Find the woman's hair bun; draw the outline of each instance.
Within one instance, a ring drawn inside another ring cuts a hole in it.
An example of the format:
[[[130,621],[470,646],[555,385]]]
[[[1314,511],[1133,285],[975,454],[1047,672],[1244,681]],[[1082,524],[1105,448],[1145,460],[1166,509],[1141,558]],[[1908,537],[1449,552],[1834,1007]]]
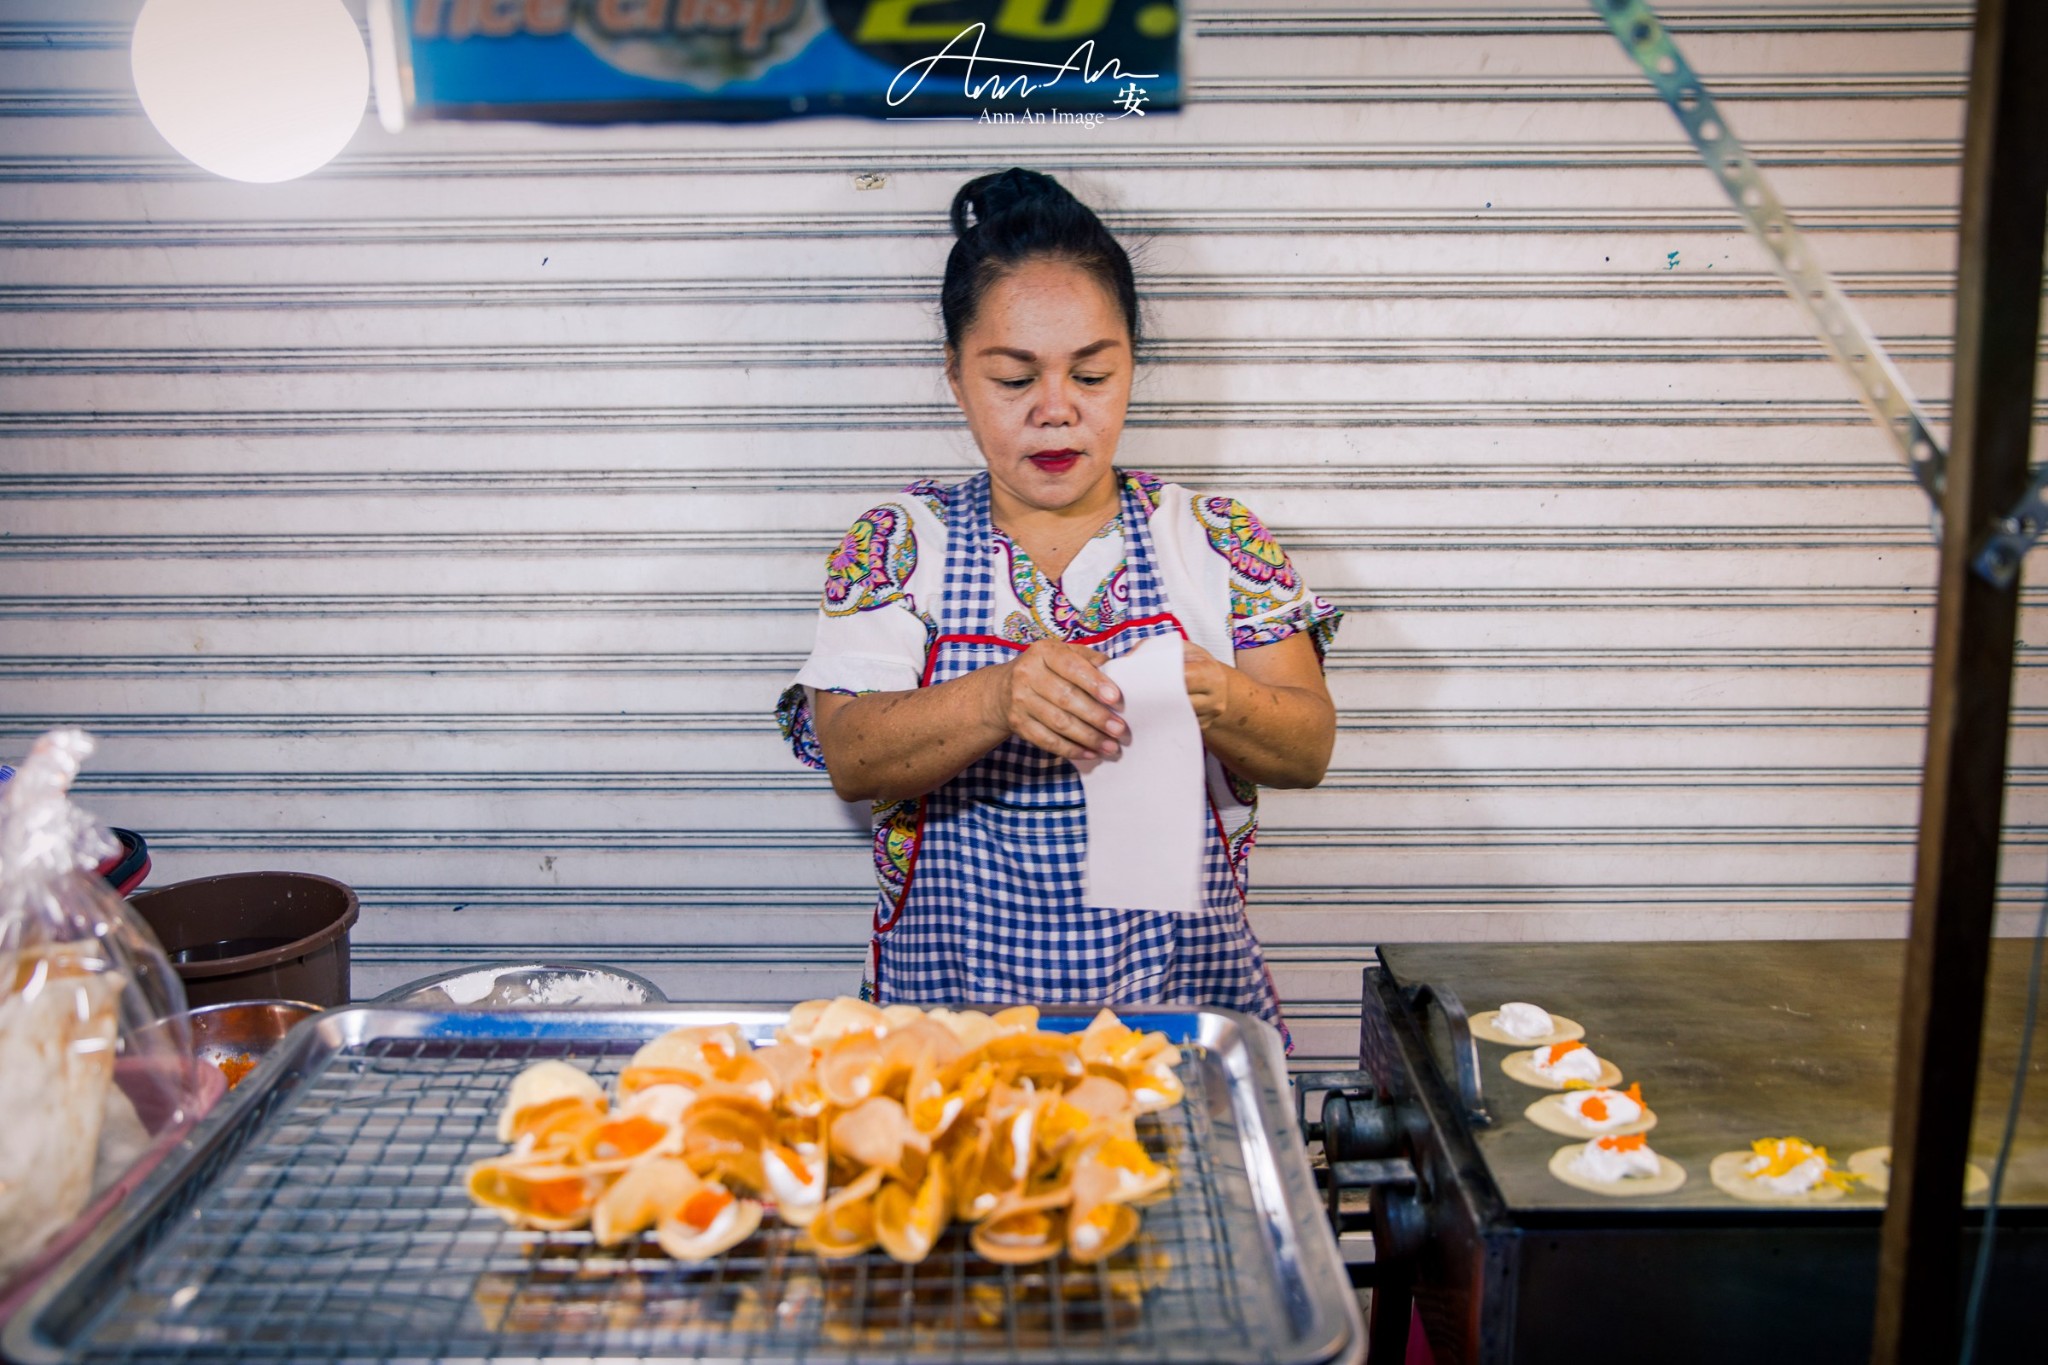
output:
[[[1038,201],[1064,202],[1079,206],[1073,195],[1051,177],[1038,172],[1014,167],[1006,170],[977,177],[961,187],[954,197],[950,213],[951,223],[956,237],[961,236],[989,221]]]
[[[1140,340],[1138,307],[1133,270],[1126,251],[1095,213],[1050,175],[1015,167],[971,179],[954,194],[949,217],[956,237],[950,252],[941,289],[940,310],[948,345],[957,347],[978,313],[985,293],[1006,273],[1029,260],[1048,259],[1070,262],[1091,274],[1115,299],[1134,346]]]

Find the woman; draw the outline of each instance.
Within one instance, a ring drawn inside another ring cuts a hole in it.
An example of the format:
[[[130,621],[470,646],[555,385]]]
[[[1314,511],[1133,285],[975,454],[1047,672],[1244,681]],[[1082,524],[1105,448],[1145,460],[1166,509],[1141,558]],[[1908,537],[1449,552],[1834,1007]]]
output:
[[[827,770],[840,797],[873,801],[879,891],[867,992],[881,1002],[1186,1002],[1245,1010],[1282,1027],[1278,999],[1244,912],[1245,862],[1255,831],[1256,785],[1310,787],[1321,781],[1333,747],[1334,715],[1320,660],[1340,613],[1310,593],[1252,513],[1228,498],[1202,497],[1113,465],[1131,390],[1139,314],[1129,257],[1092,212],[1046,175],[1015,169],[968,182],[952,203],[953,244],[941,296],[947,378],[988,470],[950,488],[923,481],[860,517],[830,559],[815,648],[778,708],[783,730],[804,762]],[[1151,636],[1184,635],[1186,689],[1204,736],[1211,815],[1205,834],[1203,908],[1189,915],[1086,905],[1080,895],[1086,814],[1074,758],[1115,755],[1129,732],[1103,664]]]

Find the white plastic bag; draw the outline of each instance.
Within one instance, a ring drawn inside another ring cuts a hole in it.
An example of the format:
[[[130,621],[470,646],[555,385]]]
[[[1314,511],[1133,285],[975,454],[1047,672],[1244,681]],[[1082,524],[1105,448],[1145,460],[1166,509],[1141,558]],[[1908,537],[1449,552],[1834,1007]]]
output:
[[[106,1115],[132,1116],[138,1094],[169,1112],[182,1108],[194,1085],[183,987],[151,932],[95,871],[119,845],[68,798],[69,789],[94,741],[81,730],[46,733],[0,791],[0,1107],[8,1117],[0,1126],[0,1285],[82,1209],[92,1191]],[[100,1186],[117,1172],[101,1172]]]

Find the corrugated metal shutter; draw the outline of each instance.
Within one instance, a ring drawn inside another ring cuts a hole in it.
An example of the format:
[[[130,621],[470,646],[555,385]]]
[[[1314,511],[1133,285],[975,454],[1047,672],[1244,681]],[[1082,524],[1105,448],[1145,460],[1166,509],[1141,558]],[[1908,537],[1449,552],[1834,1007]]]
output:
[[[1313,582],[1352,612],[1331,664],[1343,735],[1325,787],[1270,797],[1253,903],[1309,1063],[1351,1053],[1362,949],[1397,939],[1889,935],[1904,922],[1933,572],[1924,508],[1648,91],[1581,3],[1194,7],[1189,111],[1087,131],[815,122],[755,128],[443,127],[361,135],[330,169],[281,187],[219,182],[172,156],[132,103],[125,46],[135,0],[17,0],[0,23],[1,341],[1,738],[14,753],[46,723],[83,720],[108,740],[85,793],[103,816],[149,835],[161,883],[225,870],[294,866],[359,887],[358,994],[450,964],[533,953],[599,958],[649,973],[677,998],[791,1000],[853,983],[869,898],[861,819],[786,757],[767,711],[807,645],[822,552],[866,500],[918,473],[966,471],[973,457],[935,364],[943,204],[966,175],[1017,161],[1060,174],[1142,247],[1156,348],[1135,407],[1124,462],[1239,494],[1277,527]],[[1943,417],[1967,6],[1690,1],[1669,16],[1819,249]],[[2016,745],[2020,881],[2038,878],[2039,690],[2023,678]]]

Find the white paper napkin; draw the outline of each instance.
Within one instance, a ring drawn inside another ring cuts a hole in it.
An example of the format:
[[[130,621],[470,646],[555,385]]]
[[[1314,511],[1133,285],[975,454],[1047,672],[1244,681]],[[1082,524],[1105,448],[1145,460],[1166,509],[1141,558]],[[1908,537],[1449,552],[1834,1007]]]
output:
[[[1200,909],[1205,781],[1202,734],[1185,687],[1183,645],[1176,635],[1149,639],[1103,667],[1124,696],[1121,715],[1131,731],[1115,758],[1077,760],[1085,796],[1088,842],[1083,884],[1084,903],[1096,907],[1188,913]]]

